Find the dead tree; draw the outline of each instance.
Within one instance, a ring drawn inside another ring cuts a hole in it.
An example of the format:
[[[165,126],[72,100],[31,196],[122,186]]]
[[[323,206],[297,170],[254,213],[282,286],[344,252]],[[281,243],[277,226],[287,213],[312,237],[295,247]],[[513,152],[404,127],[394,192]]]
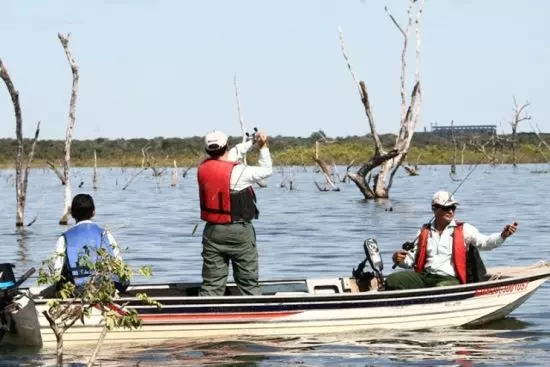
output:
[[[76,117],[76,105],[79,77],[79,72],[78,67],[69,47],[69,43],[71,35],[70,33],[65,36],[58,32],[58,37],[64,50],[66,56],[72,72],[72,86],[66,135],[64,154],[63,175],[65,183],[65,197],[62,215],[58,224],[64,225],[68,224],[72,192],[71,191],[70,175],[71,155],[71,147],[72,139]]]
[[[11,79],[7,69],[0,58],[0,76],[6,85],[11,98],[14,109],[16,124],[16,135],[17,145],[15,169],[16,199],[16,227],[20,227],[24,226],[24,217],[29,171],[34,155],[36,144],[39,134],[40,122],[38,122],[34,137],[31,144],[31,149],[26,161],[24,152],[22,126],[23,124],[22,113],[19,100],[19,93]]]
[[[340,191],[340,189],[335,185],[333,177],[334,177],[334,172],[331,171],[325,161],[319,157],[319,147],[321,142],[330,143],[334,142],[334,141],[327,139],[326,135],[321,131],[319,131],[320,138],[315,142],[315,155],[313,158],[320,170],[323,174],[326,180],[326,186],[322,187],[316,181],[315,183],[317,187],[320,191]]]
[[[537,123],[536,126],[536,130],[531,124],[531,127],[533,131],[536,135],[539,140],[539,143],[546,147],[546,149],[550,151],[550,147],[546,141],[541,137],[541,131]]]
[[[366,115],[369,125],[374,146],[374,153],[368,162],[363,164],[356,173],[348,173],[348,177],[355,183],[366,199],[381,198],[388,198],[394,175],[405,159],[420,116],[421,98],[420,73],[420,23],[424,4],[424,0],[409,0],[408,9],[408,23],[405,29],[400,25],[386,7],[385,9],[391,20],[403,36],[404,41],[401,56],[401,72],[400,81],[401,109],[400,128],[393,147],[389,152],[385,150],[377,133],[372,109],[366,85],[363,81],[358,81],[353,70],[345,49],[343,33],[340,29],[341,51],[357,87]],[[406,99],[407,93],[407,55],[409,35],[413,27],[413,18],[412,14],[413,6],[418,3],[415,24],[416,51],[415,79],[408,104]],[[374,176],[372,188],[366,178],[376,167],[380,168]]]
[[[510,123],[512,128],[512,146],[513,162],[513,166],[516,167],[517,165],[516,157],[517,129],[519,122],[532,119],[525,109],[531,104],[527,100],[523,105],[519,106],[516,100],[515,95],[513,98],[514,105],[513,112],[513,118]]]
[[[173,162],[173,166],[172,175],[171,186],[173,187],[177,186],[177,185],[179,178],[177,164],[176,160],[174,158]]]

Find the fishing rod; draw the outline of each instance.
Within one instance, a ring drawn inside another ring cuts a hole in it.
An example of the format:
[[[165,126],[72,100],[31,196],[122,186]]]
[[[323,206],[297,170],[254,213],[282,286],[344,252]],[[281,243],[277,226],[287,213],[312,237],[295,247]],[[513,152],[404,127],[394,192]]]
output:
[[[477,162],[474,166],[451,193],[446,201],[443,206],[447,203],[466,181],[481,162],[486,158],[486,154],[483,154],[481,158]],[[412,242],[406,242],[402,245],[402,249],[406,251],[410,251],[414,248],[414,244],[420,236],[420,232]],[[429,226],[431,225],[435,218],[435,213],[427,224]],[[398,264],[394,263],[392,269],[396,268]],[[438,211],[442,210],[442,208],[437,208]]]

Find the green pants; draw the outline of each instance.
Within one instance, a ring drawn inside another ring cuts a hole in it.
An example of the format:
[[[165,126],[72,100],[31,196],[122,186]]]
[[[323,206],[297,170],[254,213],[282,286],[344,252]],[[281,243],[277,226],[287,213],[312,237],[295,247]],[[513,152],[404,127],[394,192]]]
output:
[[[203,261],[202,275],[203,283],[199,292],[199,296],[220,296],[224,295],[228,274],[228,266],[231,259],[234,279],[242,295],[260,295],[261,291],[258,282],[258,257],[255,232],[253,225],[249,223],[215,224],[207,223],[203,232],[203,249],[202,253]]]
[[[445,276],[433,274],[425,272],[420,273],[413,271],[402,271],[391,274],[387,277],[385,283],[385,288],[388,290],[400,290],[421,288],[445,286],[451,286],[460,284],[459,280],[453,276]]]

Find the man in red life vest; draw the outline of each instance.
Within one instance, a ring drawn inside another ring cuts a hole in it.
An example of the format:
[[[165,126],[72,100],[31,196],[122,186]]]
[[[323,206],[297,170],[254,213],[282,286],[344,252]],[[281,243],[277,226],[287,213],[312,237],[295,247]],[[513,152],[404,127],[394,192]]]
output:
[[[237,161],[253,145],[252,141],[242,143],[229,150],[227,135],[219,131],[213,131],[205,136],[205,149],[210,158],[202,162],[198,169],[198,177],[201,217],[206,223],[203,233],[203,266],[202,271],[203,283],[199,292],[199,296],[220,296],[224,294],[227,280],[229,260],[231,260],[235,281],[242,295],[260,295],[261,291],[258,282],[258,256],[255,231],[251,221],[258,218],[259,213],[256,207],[256,199],[252,185],[265,179],[272,174],[272,162],[265,134],[259,132],[254,135],[259,148],[259,157],[258,166],[245,166]]]
[[[434,214],[434,220],[429,224],[422,227],[412,250],[398,250],[393,255],[393,262],[403,268],[413,268],[415,272],[396,272],[386,278],[386,289],[391,290],[420,288],[463,284],[467,283],[467,256],[468,246],[474,246],[481,250],[489,250],[500,246],[506,238],[516,232],[518,223],[514,222],[510,225],[506,225],[502,232],[489,235],[483,235],[472,225],[455,221],[455,213],[458,203],[450,193],[445,191],[437,191],[432,198],[432,210]]]

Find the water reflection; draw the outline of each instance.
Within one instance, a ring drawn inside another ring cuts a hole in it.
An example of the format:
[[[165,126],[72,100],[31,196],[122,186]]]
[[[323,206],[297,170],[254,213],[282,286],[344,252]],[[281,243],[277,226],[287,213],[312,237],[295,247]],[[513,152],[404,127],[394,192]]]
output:
[[[29,255],[27,245],[27,238],[30,236],[29,231],[24,228],[17,228],[16,232],[18,249],[17,250],[17,262],[23,265],[28,265],[29,259]]]

